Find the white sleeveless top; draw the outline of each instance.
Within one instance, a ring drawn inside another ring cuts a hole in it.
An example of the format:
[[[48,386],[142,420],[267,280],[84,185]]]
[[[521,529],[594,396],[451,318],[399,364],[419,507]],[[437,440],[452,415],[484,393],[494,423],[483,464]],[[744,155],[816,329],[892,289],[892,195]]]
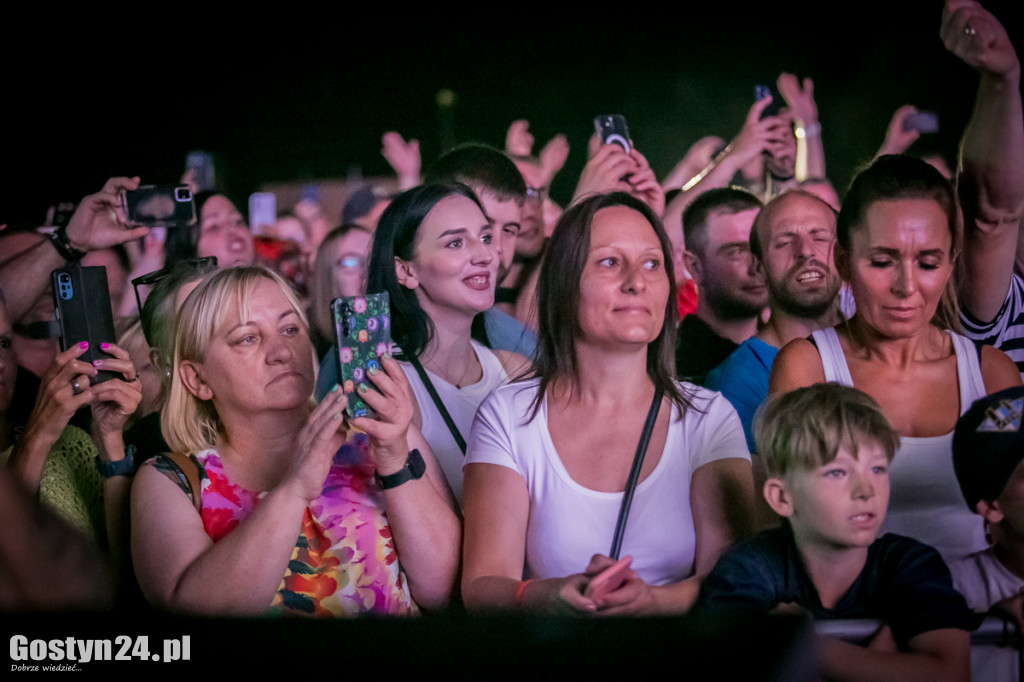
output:
[[[891,494],[887,516],[880,533],[890,532],[912,537],[937,549],[947,563],[987,547],[982,518],[968,508],[955,477],[952,460],[952,432],[938,437],[901,437],[901,444],[890,467]],[[966,412],[974,401],[986,395],[976,348],[973,342],[953,332],[948,332],[952,339],[957,362],[960,414]],[[826,381],[854,386],[838,336],[833,328],[813,332],[812,337],[821,357]]]
[[[462,437],[467,443],[477,409],[490,392],[507,381],[507,374],[499,359],[493,352],[475,341],[471,341],[483,371],[483,378],[476,383],[458,388],[424,368]],[[464,455],[415,369],[410,363],[402,362],[401,366],[408,378],[422,418],[422,434],[431,447],[459,504],[462,499]]]

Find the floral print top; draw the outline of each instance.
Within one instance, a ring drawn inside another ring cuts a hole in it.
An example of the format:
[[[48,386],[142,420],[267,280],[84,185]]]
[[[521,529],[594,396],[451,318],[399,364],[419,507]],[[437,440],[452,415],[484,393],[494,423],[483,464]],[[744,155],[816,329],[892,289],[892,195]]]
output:
[[[367,456],[366,434],[356,433],[336,454],[320,497],[309,504],[303,516],[301,532],[268,613],[318,617],[374,615],[409,615],[418,613],[396,553],[390,528],[383,507],[383,500]],[[199,466],[201,485],[201,513],[205,531],[215,543],[228,535],[253,512],[263,494],[245,490],[230,480],[216,451],[210,448],[191,457]],[[176,465],[163,456],[154,464],[189,494],[188,484]]]

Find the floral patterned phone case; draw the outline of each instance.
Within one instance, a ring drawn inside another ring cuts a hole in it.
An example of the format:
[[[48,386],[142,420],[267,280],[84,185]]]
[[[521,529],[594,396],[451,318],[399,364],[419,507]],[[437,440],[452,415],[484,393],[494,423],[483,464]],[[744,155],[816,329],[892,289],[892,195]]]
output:
[[[371,369],[380,369],[379,358],[391,350],[390,325],[390,307],[388,294],[385,292],[358,297],[347,297],[333,300],[332,311],[335,324],[342,387],[348,397],[347,415],[351,417],[376,417],[376,412],[356,393],[356,387],[363,383],[373,386],[369,373]]]

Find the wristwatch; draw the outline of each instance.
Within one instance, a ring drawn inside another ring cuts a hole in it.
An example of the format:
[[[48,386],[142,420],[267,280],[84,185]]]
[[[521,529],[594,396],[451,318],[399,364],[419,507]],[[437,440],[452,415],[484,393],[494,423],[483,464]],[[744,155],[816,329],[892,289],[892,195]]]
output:
[[[136,449],[133,444],[128,444],[125,449],[125,455],[123,459],[118,461],[104,461],[98,458],[96,460],[96,465],[101,476],[105,479],[123,475],[130,475],[134,473],[134,456]]]
[[[403,468],[396,472],[385,476],[375,474],[379,487],[383,490],[391,489],[399,486],[410,480],[419,480],[424,474],[426,470],[426,466],[420,452],[414,448],[409,453],[407,459]]]

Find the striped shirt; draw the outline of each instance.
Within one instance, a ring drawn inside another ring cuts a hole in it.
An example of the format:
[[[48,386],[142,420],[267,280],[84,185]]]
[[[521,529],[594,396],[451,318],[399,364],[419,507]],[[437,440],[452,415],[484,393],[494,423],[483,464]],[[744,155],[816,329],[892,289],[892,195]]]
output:
[[[993,320],[987,323],[982,323],[965,311],[961,311],[961,320],[964,330],[964,335],[971,339],[997,348],[1005,352],[1015,363],[1024,379],[1024,280],[1014,273],[1005,301]]]

